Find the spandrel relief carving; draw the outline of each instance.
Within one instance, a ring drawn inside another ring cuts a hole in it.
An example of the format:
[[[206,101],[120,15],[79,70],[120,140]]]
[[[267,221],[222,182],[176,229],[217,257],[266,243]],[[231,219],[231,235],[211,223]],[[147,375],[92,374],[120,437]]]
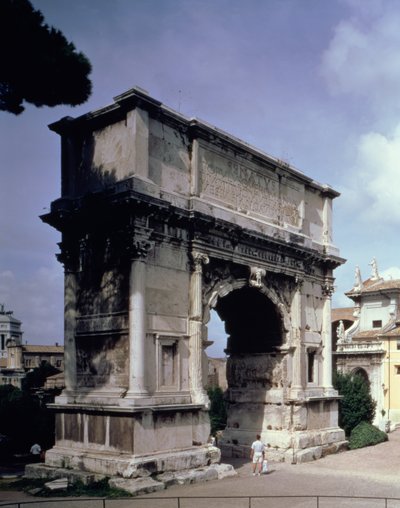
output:
[[[204,306],[204,319],[207,324],[210,318],[210,309],[216,308],[215,307],[219,298],[225,296],[235,289],[237,289],[246,285],[248,276],[247,268],[245,266],[241,266],[228,263],[224,264],[209,263],[211,265],[204,270],[204,293],[203,298]]]

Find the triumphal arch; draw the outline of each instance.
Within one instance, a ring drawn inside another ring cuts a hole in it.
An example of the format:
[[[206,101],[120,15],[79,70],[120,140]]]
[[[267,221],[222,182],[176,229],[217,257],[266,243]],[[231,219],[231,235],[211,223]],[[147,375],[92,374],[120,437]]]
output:
[[[334,268],[343,262],[332,242],[332,200],[339,194],[328,186],[317,183],[293,167],[204,122],[187,118],[136,88],[116,97],[112,105],[77,118],[67,117],[49,126],[62,137],[62,193],[42,219],[63,233],[58,257],[65,269],[65,390],[56,400],[56,445],[46,453],[46,464],[131,477],[144,465],[151,473],[199,467],[219,459],[209,444],[209,402],[204,386],[207,373],[205,349],[210,311],[214,308],[225,324],[227,334],[228,424],[218,445],[226,455],[248,455],[249,445],[258,431],[269,448],[269,458],[293,461],[309,460],[337,450],[344,442],[344,433],[338,426],[338,393],[332,388],[331,307]]]

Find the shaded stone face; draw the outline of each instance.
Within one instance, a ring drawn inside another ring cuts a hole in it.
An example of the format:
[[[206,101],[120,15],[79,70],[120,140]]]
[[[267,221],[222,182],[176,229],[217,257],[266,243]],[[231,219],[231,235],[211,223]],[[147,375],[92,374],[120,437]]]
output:
[[[126,388],[128,384],[127,370],[128,352],[129,343],[127,335],[116,336],[103,336],[79,337],[76,341],[76,356],[77,386],[85,388],[115,387]]]
[[[172,468],[178,450],[187,452],[187,464],[207,463],[207,443],[209,436],[208,398],[205,389],[207,373],[204,350],[211,309],[215,309],[225,324],[228,340],[228,425],[221,443],[228,453],[247,451],[257,432],[283,457],[295,441],[292,434],[311,427],[322,432],[328,422],[335,429],[335,392],[331,386],[330,301],[334,268],[343,261],[331,241],[332,199],[338,195],[333,189],[319,184],[288,165],[204,123],[188,119],[167,108],[138,89],[116,97],[114,105],[76,119],[65,119],[50,127],[62,136],[62,196],[43,219],[62,232],[59,259],[65,266],[65,326],[66,388],[54,407],[59,414],[56,447],[48,453],[48,463],[57,464],[68,459],[72,467],[83,467],[104,472],[107,468],[127,476],[137,474],[137,464],[150,454],[165,453],[168,468]],[[326,401],[324,406],[311,406],[316,399]]]
[[[132,417],[126,416],[119,417],[111,416],[110,419],[110,447],[116,450],[133,453],[134,449],[134,430],[133,428],[134,420]]]

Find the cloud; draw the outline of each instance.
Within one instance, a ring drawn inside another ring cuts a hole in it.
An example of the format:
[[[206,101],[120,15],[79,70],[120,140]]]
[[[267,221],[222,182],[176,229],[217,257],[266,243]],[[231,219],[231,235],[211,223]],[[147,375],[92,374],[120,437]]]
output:
[[[352,12],[351,18],[340,21],[335,28],[333,37],[322,58],[321,72],[327,83],[329,89],[332,94],[350,94],[364,99],[367,104],[371,102],[374,107],[390,103],[395,99],[400,99],[400,61],[399,57],[400,45],[400,32],[398,28],[400,21],[400,12],[398,2],[381,2],[364,0],[360,2],[355,0],[348,2]]]
[[[382,277],[386,280],[396,279],[400,280],[400,267],[396,266],[392,266],[379,273],[381,277]]]
[[[389,136],[378,132],[370,132],[361,136],[357,145],[357,156],[354,166],[347,176],[345,185],[342,189],[341,205],[345,208],[347,213],[356,213],[359,220],[364,223],[372,223],[388,226],[400,223],[400,123]]]

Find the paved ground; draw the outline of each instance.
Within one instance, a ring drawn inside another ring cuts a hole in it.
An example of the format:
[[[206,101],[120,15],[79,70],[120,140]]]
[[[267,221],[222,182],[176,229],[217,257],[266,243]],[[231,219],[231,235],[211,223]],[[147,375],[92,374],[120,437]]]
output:
[[[164,491],[148,495],[143,499],[113,501],[109,506],[115,508],[133,507],[138,508],[163,508],[176,507],[178,503],[165,499],[174,496],[186,497],[209,496],[340,496],[383,497],[399,498],[397,502],[388,503],[387,508],[400,508],[400,430],[389,434],[389,441],[379,445],[329,456],[314,462],[295,465],[280,463],[270,463],[270,474],[258,477],[252,477],[250,463],[236,458],[232,463],[238,471],[237,476],[223,480],[185,486],[175,486]],[[218,501],[190,499],[181,501],[180,508],[200,508],[227,507],[231,508],[248,507],[248,501],[243,499]],[[315,498],[296,500],[291,498],[285,500],[253,501],[252,507],[281,508],[286,507],[313,508],[317,506]],[[368,508],[386,507],[384,503],[373,500],[362,500],[350,502],[327,499],[320,499],[319,508],[347,507]],[[20,493],[0,492],[0,501],[12,500],[38,500]],[[155,497],[164,499],[159,502]],[[72,506],[72,501],[65,506]]]

